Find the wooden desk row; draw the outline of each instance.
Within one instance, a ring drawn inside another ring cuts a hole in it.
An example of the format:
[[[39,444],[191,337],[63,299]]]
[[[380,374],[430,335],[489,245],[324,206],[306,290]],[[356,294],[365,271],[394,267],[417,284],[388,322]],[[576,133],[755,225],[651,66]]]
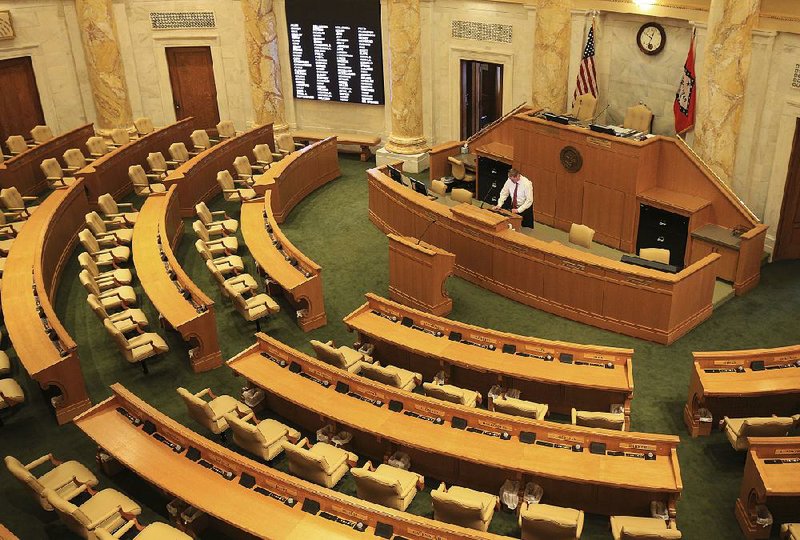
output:
[[[669,508],[671,517],[675,518],[675,504],[681,493],[682,484],[676,450],[678,437],[599,430],[525,419],[452,404],[383,385],[333,367],[299,352],[263,334],[257,334],[258,343],[227,362],[235,372],[266,391],[266,400],[271,409],[312,432],[328,422],[352,432],[352,449],[361,456],[380,461],[398,449],[410,454],[413,470],[430,478],[495,493],[507,478],[536,482],[544,488],[544,502],[607,515],[623,514],[648,515],[651,501],[659,500]]]
[[[253,537],[305,540],[312,538],[338,539],[391,538],[434,538],[442,540],[473,539],[498,539],[502,537],[439,522],[380,506],[315,485],[251,460],[197,434],[142,401],[119,384],[111,386],[113,396],[76,419],[76,425],[109,454],[155,487],[186,502],[217,520]],[[197,454],[198,459],[187,459],[190,449]]]
[[[509,219],[469,204],[447,207],[391,180],[384,168],[369,169],[369,217],[381,231],[419,238],[427,228],[425,241],[456,255],[455,274],[472,282],[517,301],[574,320],[617,332],[665,344],[671,343],[710,316],[716,272],[714,265],[721,255],[711,254],[674,275],[626,264],[577,250],[556,242],[546,242],[509,229]]]
[[[3,275],[2,290],[3,317],[9,336],[17,355],[28,374],[41,386],[54,408],[58,424],[64,424],[91,406],[78,357],[77,345],[58,319],[53,303],[61,273],[68,257],[72,256],[78,233],[84,226],[84,215],[90,210],[83,183],[80,179],[69,188],[53,191],[32,214],[16,238],[7,258]]]
[[[132,251],[137,275],[147,295],[168,325],[178,331],[191,347],[189,354],[192,367],[195,372],[205,371],[221,366],[222,360],[218,339],[214,303],[187,275],[174,256],[173,247],[178,244],[183,233],[183,222],[180,216],[180,207],[177,186],[172,185],[166,193],[149,196],[140,211],[134,230]]]
[[[14,156],[0,164],[0,188],[16,187],[22,195],[31,196],[37,195],[47,187],[46,177],[40,166],[42,161],[49,158],[56,158],[63,164],[63,153],[70,148],[79,148],[85,153],[85,144],[87,139],[95,135],[93,124],[87,124],[58,136],[42,144],[37,145],[20,154]]]
[[[521,390],[521,399],[549,404],[551,411],[569,415],[571,408],[608,412],[613,404],[624,405],[626,429],[630,429],[630,405],[633,395],[632,349],[580,345],[527,337],[485,329],[425,313],[368,293],[367,302],[343,319],[350,331],[356,330],[360,342],[375,344],[375,360],[422,373],[424,381],[431,381],[438,370],[445,369],[452,384],[476,390],[485,396],[491,386],[496,384]]]
[[[736,417],[769,416],[773,415],[790,416],[800,412],[800,345],[776,348],[693,353],[694,363],[690,381],[688,398],[684,410],[684,420],[693,437],[710,434],[712,422],[700,420],[702,409],[707,409],[713,416],[713,421],[719,421],[725,416]]]

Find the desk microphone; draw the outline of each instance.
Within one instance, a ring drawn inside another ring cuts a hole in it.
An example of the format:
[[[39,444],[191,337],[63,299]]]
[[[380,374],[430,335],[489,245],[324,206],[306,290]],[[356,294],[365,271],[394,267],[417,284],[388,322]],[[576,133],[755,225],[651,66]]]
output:
[[[597,118],[598,118],[609,109],[610,105],[610,103],[609,103],[597,114],[591,119],[589,123],[594,123]]]
[[[428,231],[432,225],[438,221],[438,219],[433,219],[427,226],[425,230],[423,232],[419,237],[417,242],[416,245],[419,245],[422,239]]]
[[[481,202],[480,208],[482,209],[483,208],[485,203],[487,202],[494,190],[497,186],[497,182],[493,181],[489,190],[484,198]]]

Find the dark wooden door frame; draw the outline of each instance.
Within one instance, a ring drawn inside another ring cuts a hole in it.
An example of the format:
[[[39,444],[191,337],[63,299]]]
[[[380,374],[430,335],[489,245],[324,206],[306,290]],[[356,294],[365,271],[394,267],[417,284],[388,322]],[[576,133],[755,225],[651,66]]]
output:
[[[213,59],[210,46],[176,46],[165,48],[165,52],[172,93],[173,110],[178,121],[190,116],[199,117],[186,107],[186,94],[183,89],[184,84],[179,75],[179,67],[176,60],[177,55],[181,53],[202,53],[207,55],[210,79],[206,81],[211,92],[211,96],[209,100],[213,106],[212,123],[207,126],[199,124],[204,120],[200,119],[197,127],[213,131],[220,118]],[[202,80],[196,82],[202,85]]]
[[[792,259],[800,258],[800,231],[800,117],[796,122],[791,155],[789,163],[778,225],[776,232],[776,241],[773,253],[773,260]],[[797,237],[792,244],[792,237]]]
[[[494,86],[492,90],[494,94],[494,101],[497,106],[496,117],[502,117],[503,90],[505,66],[501,63],[496,63],[480,60],[460,59],[459,66],[459,78],[460,124],[459,129],[461,138],[466,139],[471,135],[470,131],[477,132],[480,128],[480,117],[482,112],[486,112],[481,106],[481,99],[483,81],[480,71],[480,66],[485,65],[491,66],[490,69],[497,69],[497,74],[493,78]],[[468,86],[471,91],[471,99],[467,99],[466,92]]]

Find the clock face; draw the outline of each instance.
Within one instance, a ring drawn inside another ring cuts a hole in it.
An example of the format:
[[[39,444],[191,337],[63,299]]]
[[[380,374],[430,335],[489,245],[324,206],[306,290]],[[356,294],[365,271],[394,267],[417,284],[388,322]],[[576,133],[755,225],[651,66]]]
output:
[[[656,23],[647,23],[640,28],[637,37],[637,42],[641,51],[649,55],[656,55],[662,51],[666,43],[666,34],[664,28],[660,25]]]

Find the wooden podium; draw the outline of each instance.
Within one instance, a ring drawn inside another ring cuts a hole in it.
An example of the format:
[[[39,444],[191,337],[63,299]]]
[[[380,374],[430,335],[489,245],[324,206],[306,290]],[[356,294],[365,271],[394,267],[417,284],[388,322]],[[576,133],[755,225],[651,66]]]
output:
[[[414,308],[440,316],[448,315],[452,308],[452,299],[447,295],[444,285],[446,280],[454,271],[455,255],[440,248],[421,242],[413,238],[389,234],[389,285],[390,298],[395,301]]]

